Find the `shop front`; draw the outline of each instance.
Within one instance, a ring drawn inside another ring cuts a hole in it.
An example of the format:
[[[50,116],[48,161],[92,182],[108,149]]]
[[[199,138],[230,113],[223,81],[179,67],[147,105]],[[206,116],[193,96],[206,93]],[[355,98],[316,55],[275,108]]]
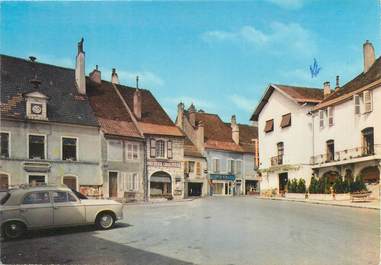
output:
[[[212,196],[216,196],[220,195],[225,196],[232,196],[234,193],[235,179],[236,179],[235,175],[215,174],[210,174],[209,176],[210,186],[211,188],[210,193]]]

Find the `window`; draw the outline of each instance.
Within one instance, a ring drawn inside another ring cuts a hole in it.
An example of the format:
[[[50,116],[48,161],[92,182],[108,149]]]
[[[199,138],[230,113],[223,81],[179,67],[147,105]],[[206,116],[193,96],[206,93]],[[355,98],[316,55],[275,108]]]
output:
[[[278,144],[277,142],[277,163],[275,164],[280,165],[284,164],[283,163],[284,149],[284,144],[283,142],[279,142]]]
[[[45,183],[45,176],[43,175],[29,175],[29,184],[36,185],[36,184]]]
[[[0,135],[1,148],[1,152],[0,156],[3,158],[9,158],[9,133],[2,132]]]
[[[213,172],[218,173],[220,172],[220,160],[218,159],[213,159],[212,162],[212,166]]]
[[[282,119],[281,122],[280,127],[283,128],[291,126],[291,113],[287,113],[289,114],[282,115]]]
[[[136,173],[130,173],[126,175],[125,189],[128,190],[133,191],[137,191],[138,189],[138,174]]]
[[[23,204],[37,204],[50,203],[50,201],[49,192],[35,192],[28,194],[23,200]]]
[[[363,92],[364,106],[364,113],[367,113],[372,111],[372,95],[371,91],[367,90]]]
[[[196,175],[201,175],[201,163],[200,162],[196,162]]]
[[[328,124],[329,126],[333,126],[334,124],[333,111],[333,107],[329,107],[327,108],[328,114]]]
[[[167,142],[167,157],[168,159],[172,159],[173,155],[172,146],[172,142],[173,141],[169,140]]]
[[[187,172],[192,173],[195,171],[195,162],[194,161],[190,161],[188,163],[188,167],[189,171]]]
[[[320,128],[324,128],[324,114],[325,110],[319,110],[319,126]]]
[[[240,160],[236,160],[235,163],[235,173],[237,174],[241,174],[242,170],[242,161]]]
[[[355,114],[358,115],[361,113],[360,108],[360,96],[358,95],[354,95],[354,102],[355,110]]]
[[[33,135],[29,135],[29,159],[45,159],[45,136]]]
[[[156,157],[161,158],[165,158],[165,142],[163,140],[159,140],[157,141],[156,142]]]
[[[335,154],[334,141],[335,140],[329,140],[326,142],[327,148],[327,161],[334,161],[335,157],[334,152]]]
[[[266,121],[265,126],[264,132],[265,131],[267,133],[273,131],[274,125],[274,120],[273,119]]]
[[[228,173],[235,173],[235,163],[234,163],[235,161],[231,159],[229,160],[228,161]]]
[[[132,160],[137,160],[139,157],[139,145],[137,144],[129,143],[128,142],[126,146],[127,152],[127,156],[126,154],[127,159]]]
[[[75,138],[71,138],[63,137],[62,140],[62,160],[68,160],[77,161],[77,139]]]
[[[374,131],[373,127],[368,127],[370,128],[364,128],[366,129],[362,130],[363,142],[363,154],[366,155],[373,155],[374,153]]]
[[[120,140],[108,140],[107,143],[107,157],[109,161],[122,161],[123,159],[123,142]]]
[[[54,203],[74,202],[76,202],[77,201],[75,197],[71,194],[67,192],[57,192],[55,191],[51,194],[53,195],[53,199]]]

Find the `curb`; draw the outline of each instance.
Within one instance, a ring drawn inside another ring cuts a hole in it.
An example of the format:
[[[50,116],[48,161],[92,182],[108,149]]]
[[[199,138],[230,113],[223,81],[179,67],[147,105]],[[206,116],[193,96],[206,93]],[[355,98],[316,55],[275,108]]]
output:
[[[176,200],[160,201],[151,201],[145,202],[147,201],[139,202],[123,203],[123,205],[128,206],[144,206],[151,205],[149,206],[158,205],[170,205],[179,203],[183,203],[192,201],[197,199],[199,198],[193,198],[189,199]]]
[[[339,204],[320,202],[322,201],[313,201],[289,199],[273,198],[256,197],[256,199],[269,200],[288,201],[294,202],[305,203],[316,204],[321,205],[336,206],[341,207],[356,208],[367,209],[376,210],[380,210],[380,208],[372,206],[368,206],[350,205]]]

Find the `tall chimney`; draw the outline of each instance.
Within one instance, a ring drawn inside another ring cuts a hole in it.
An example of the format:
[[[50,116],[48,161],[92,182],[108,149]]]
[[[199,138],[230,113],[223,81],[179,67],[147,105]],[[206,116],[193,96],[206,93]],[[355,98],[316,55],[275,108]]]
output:
[[[339,78],[340,78],[338,74],[336,77],[336,84],[335,91],[338,91],[340,89]]]
[[[119,84],[118,74],[116,73],[116,69],[114,68],[112,68],[111,82],[114,84]]]
[[[98,69],[98,65],[96,65],[96,68],[91,72],[89,76],[92,81],[98,84],[101,84],[101,73]]]
[[[368,41],[370,40],[366,40],[366,41],[363,45],[364,66],[364,73],[366,73],[373,64],[375,61],[375,53],[374,48],[371,42]]]
[[[233,141],[238,145],[239,145],[239,127],[236,121],[236,116],[234,115],[232,115],[231,120],[232,136]]]
[[[142,101],[141,90],[137,88],[134,93],[133,98],[133,110],[135,117],[139,120],[141,119],[142,113]]]
[[[178,108],[177,112],[177,116],[176,125],[182,129],[184,129],[184,123],[183,125],[184,119],[184,104],[181,102],[180,102],[177,107]]]
[[[189,121],[194,128],[196,125],[196,110],[194,104],[192,103],[188,109],[189,117]]]
[[[330,82],[326,81],[325,83],[324,81],[323,90],[324,98],[325,98],[330,95],[331,91],[330,84]]]
[[[85,69],[85,54],[83,48],[83,44],[84,40],[82,37],[81,40],[78,44],[78,50],[76,58],[75,78],[77,87],[78,93],[82,95],[86,95],[86,88]]]
[[[196,146],[198,150],[202,153],[204,153],[204,125],[202,121],[199,121],[197,127],[196,135],[196,139],[197,145]]]

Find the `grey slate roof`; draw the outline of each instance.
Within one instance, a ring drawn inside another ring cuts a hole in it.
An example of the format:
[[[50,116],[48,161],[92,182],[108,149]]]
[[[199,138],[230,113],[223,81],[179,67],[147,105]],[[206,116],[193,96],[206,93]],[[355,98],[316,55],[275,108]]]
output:
[[[37,78],[42,82],[37,90],[49,97],[47,104],[48,120],[55,122],[94,126],[99,126],[86,96],[82,96],[78,95],[75,82],[75,70],[36,62],[34,70],[30,61],[5,55],[0,55],[1,78],[0,83],[1,98],[0,105],[1,114],[2,118],[11,118],[21,120],[25,120],[26,112],[25,105],[25,101],[22,95],[29,92],[36,91],[30,81],[37,74]]]

